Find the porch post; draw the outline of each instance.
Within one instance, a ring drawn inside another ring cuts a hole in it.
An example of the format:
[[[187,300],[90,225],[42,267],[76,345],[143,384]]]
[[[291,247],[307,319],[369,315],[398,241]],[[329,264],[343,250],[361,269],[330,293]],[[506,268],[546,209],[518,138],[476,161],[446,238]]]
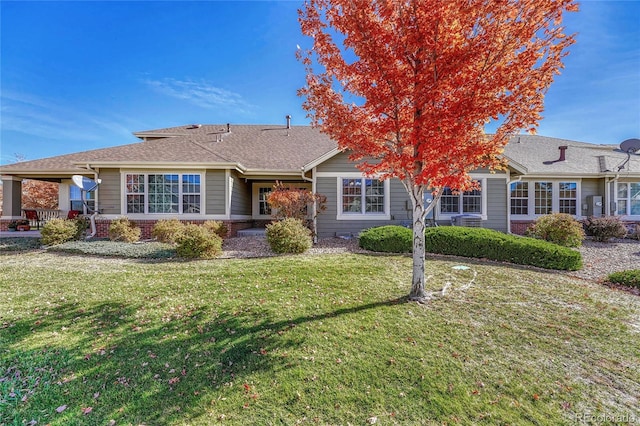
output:
[[[21,197],[22,193],[22,178],[13,176],[3,175],[2,177],[3,189],[2,212],[2,218],[11,219],[11,220],[20,219],[22,216]]]

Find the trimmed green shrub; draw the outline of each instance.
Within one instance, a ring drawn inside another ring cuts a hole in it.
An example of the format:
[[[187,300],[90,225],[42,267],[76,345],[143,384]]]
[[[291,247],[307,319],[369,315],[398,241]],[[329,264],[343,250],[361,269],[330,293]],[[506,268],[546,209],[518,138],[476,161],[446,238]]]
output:
[[[45,223],[41,230],[41,240],[43,245],[56,245],[77,239],[79,228],[76,220],[69,220],[58,218],[54,218]]]
[[[581,223],[576,220],[573,216],[565,213],[555,213],[548,215],[542,216],[536,220],[536,222],[528,228],[525,234],[526,236],[540,239],[567,247],[580,247],[585,237],[585,233]]]
[[[366,229],[359,234],[359,246],[364,249],[378,252],[401,253],[405,253],[412,252],[413,244],[413,231],[405,227],[394,225],[390,225]]]
[[[582,266],[582,258],[580,252],[563,246],[536,239],[506,234],[488,229],[450,226],[427,228],[425,232],[425,246],[426,252],[433,253],[494,260],[558,270],[579,270]]]
[[[177,243],[176,252],[178,256],[185,258],[201,258],[205,259],[214,258],[222,253],[222,240],[218,235],[202,226],[191,224],[187,224],[177,238]]]
[[[90,225],[90,220],[85,217],[79,216],[73,219],[67,219],[75,223],[76,229],[76,233],[74,237],[75,240],[82,240],[86,237],[87,233],[86,232]]]
[[[286,218],[280,221],[275,222],[266,226],[266,234],[267,240],[272,250],[276,253],[289,253],[296,254],[303,253],[312,247],[312,243],[311,232],[300,219],[290,218]]]
[[[626,286],[640,288],[640,269],[636,269],[634,270],[630,270],[612,273],[608,277],[608,282],[624,285]]]
[[[227,237],[228,233],[228,228],[225,223],[221,221],[217,221],[213,220],[214,221],[206,221],[201,225],[206,229],[207,229],[216,234],[223,239]]]
[[[182,222],[175,218],[170,219],[165,219],[157,221],[154,225],[151,233],[152,237],[160,242],[165,243],[176,243],[179,236],[183,231],[185,226]]]
[[[584,225],[588,234],[592,236],[595,241],[606,242],[613,238],[623,238],[627,233],[627,229],[618,216],[604,216],[602,217],[589,217],[584,221]]]
[[[141,233],[141,229],[137,227],[135,223],[131,221],[126,217],[121,217],[114,220],[110,223],[108,234],[110,240],[114,241],[127,242],[135,242],[139,241]]]

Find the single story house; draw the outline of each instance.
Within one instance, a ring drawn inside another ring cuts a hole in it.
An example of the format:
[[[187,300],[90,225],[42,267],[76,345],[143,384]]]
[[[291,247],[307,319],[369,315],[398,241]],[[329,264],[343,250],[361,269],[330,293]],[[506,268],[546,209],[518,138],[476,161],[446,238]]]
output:
[[[372,177],[365,177],[330,138],[309,126],[291,126],[288,120],[286,125],[191,125],[133,133],[141,140],[137,143],[0,166],[4,195],[0,230],[6,230],[9,222],[23,216],[20,198],[22,179],[33,179],[59,182],[59,216],[66,217],[67,210],[83,210],[80,189],[72,183],[72,175],[82,175],[101,182],[94,192],[87,194],[88,203],[99,212],[96,222],[98,236],[107,236],[109,221],[126,215],[143,229],[143,237],[148,237],[154,223],[159,219],[176,218],[185,221],[221,220],[229,224],[232,236],[242,229],[262,227],[272,219],[266,198],[277,180],[297,188],[307,188],[327,197],[326,210],[317,215],[316,226],[319,237],[357,235],[362,229],[385,224],[410,224],[410,201],[401,183],[396,179],[382,181]],[[479,170],[471,174],[480,184],[480,190],[459,194],[446,192],[435,207],[433,219],[439,223],[481,226],[505,232],[521,233],[539,216],[554,212],[569,213],[579,219],[594,215],[616,215],[630,223],[640,223],[640,152],[624,152],[617,146],[591,144],[531,135],[520,135],[513,138],[506,148],[507,170],[495,173]]]

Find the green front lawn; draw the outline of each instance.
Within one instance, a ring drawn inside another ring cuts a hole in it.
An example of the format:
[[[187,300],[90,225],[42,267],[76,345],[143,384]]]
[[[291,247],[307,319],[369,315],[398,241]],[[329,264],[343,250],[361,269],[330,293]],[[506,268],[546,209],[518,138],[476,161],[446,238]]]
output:
[[[560,274],[465,260],[427,260],[430,290],[447,287],[446,295],[425,306],[404,302],[410,286],[411,258],[403,256],[331,255],[238,260],[183,261],[106,258],[30,251],[2,253],[0,264],[0,425],[105,425],[314,424],[574,424],[581,419],[600,416],[614,425],[622,417],[640,419],[640,298]]]

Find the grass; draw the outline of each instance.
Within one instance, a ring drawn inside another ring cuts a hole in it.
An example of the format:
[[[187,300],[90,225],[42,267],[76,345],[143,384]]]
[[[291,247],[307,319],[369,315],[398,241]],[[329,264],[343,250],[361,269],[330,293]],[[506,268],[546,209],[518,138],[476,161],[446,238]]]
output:
[[[0,424],[103,425],[174,425],[310,423],[327,424],[488,424],[574,424],[586,416],[605,418],[604,424],[616,424],[616,418],[640,418],[640,298],[562,274],[463,260],[428,260],[429,288],[435,290],[448,283],[446,295],[425,306],[404,302],[410,282],[411,259],[404,256],[332,255],[236,260],[184,261],[91,257],[35,251],[9,252],[0,255],[0,398]],[[453,269],[462,264],[470,269]]]

